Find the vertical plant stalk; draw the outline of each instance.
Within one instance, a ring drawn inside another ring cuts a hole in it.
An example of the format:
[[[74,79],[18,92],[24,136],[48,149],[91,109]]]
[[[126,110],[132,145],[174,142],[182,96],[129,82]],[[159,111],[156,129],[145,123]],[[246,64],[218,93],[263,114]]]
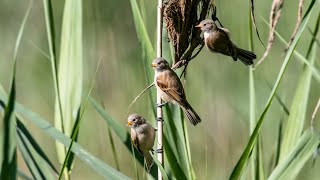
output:
[[[62,127],[61,128],[63,133],[65,132],[64,125],[64,121],[62,113],[62,105],[60,95],[60,91],[58,78],[57,73],[58,75],[57,67],[56,54],[55,43],[55,39],[54,22],[52,9],[51,0],[43,0],[45,14],[45,18],[47,33],[48,43],[50,55],[51,65],[53,75],[53,79],[54,83],[55,93],[57,97],[58,101],[59,104],[58,104],[60,111],[60,115]]]
[[[162,166],[164,165],[163,146],[163,120],[162,122],[163,114],[162,107],[157,107],[157,128],[158,132],[157,141],[157,149],[160,150],[157,155],[158,159],[158,160]],[[162,0],[158,0],[157,13],[157,57],[162,57],[162,28],[163,24],[162,3],[163,5]],[[159,90],[157,90],[157,104],[161,104],[162,102]],[[158,180],[162,180],[163,179],[162,174],[159,166],[158,171]]]
[[[256,98],[255,94],[254,75],[254,68],[250,65],[249,72],[249,99],[250,119],[250,135],[252,134],[255,128],[257,122],[256,113]],[[254,180],[259,179],[259,163],[260,165],[259,158],[259,148],[260,141],[259,143],[260,138],[258,136],[257,142],[253,149],[251,159],[251,168],[252,166],[251,173],[251,178]],[[252,0],[250,4],[249,13],[249,30],[248,28],[249,36],[249,50],[253,51],[253,38],[252,25],[253,23],[256,29],[254,14],[253,9],[253,0]]]

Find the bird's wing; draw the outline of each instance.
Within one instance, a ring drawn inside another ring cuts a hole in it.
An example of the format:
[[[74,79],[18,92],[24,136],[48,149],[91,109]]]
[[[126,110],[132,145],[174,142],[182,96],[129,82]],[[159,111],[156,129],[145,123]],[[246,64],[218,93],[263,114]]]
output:
[[[179,78],[175,73],[175,72],[170,69],[162,72],[158,74],[156,81],[157,84],[161,90],[167,94],[167,95],[180,104],[181,103],[185,101],[185,95],[184,90]]]
[[[228,29],[222,28],[218,28],[218,30],[221,36],[225,36],[225,38],[229,40],[226,44],[227,47],[229,52],[229,55],[236,59],[237,59],[236,55],[237,56],[235,53],[237,52],[234,51],[234,47],[233,43],[230,38],[230,31]]]
[[[138,136],[136,132],[132,127],[131,129],[131,139],[133,144],[138,151],[139,153],[143,155],[143,154],[139,147],[139,141]]]
[[[227,34],[227,35],[230,39],[230,31],[228,29],[220,27],[219,29],[220,29]]]

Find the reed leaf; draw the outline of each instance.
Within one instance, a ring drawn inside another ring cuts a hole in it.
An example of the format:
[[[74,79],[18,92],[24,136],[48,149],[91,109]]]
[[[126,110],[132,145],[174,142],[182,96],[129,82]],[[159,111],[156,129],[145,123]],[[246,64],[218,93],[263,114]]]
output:
[[[150,69],[150,65],[152,61],[155,57],[156,56],[155,51],[148,34],[147,31],[145,24],[142,18],[141,13],[136,0],[130,0],[131,7],[132,9],[133,17],[138,38],[141,46],[142,51],[142,55],[141,57],[143,61],[145,72],[146,74],[147,84],[151,84],[153,81],[153,71],[151,67]],[[156,95],[155,90],[151,90],[149,94],[149,98],[152,105],[156,104],[155,103],[155,99]],[[154,108],[152,108],[154,114],[156,113]]]
[[[0,179],[16,179],[17,175],[17,153],[16,146],[17,148],[16,129],[16,122],[15,109],[16,87],[15,83],[16,79],[16,66],[18,51],[23,33],[34,1],[29,1],[29,5],[27,9],[21,24],[19,30],[15,44],[14,52],[13,57],[14,64],[13,65],[13,72],[11,80],[11,89],[9,94],[8,101],[4,108],[3,126],[2,137],[2,143],[1,149],[2,147],[1,160],[2,160],[0,172]],[[2,87],[1,86],[1,91],[4,91]]]
[[[291,114],[290,114],[285,128],[283,137],[282,142],[280,154],[280,162],[291,151],[293,147],[297,142],[303,131],[304,124],[305,120],[309,95],[311,84],[312,75],[312,71],[306,64],[301,75],[300,75],[296,90],[293,99],[292,104],[290,110]],[[315,47],[314,48],[313,57],[310,58],[310,64],[313,65],[315,61],[316,51]],[[309,6],[307,13],[311,14],[312,10]],[[312,41],[310,44],[311,47],[316,46]],[[310,7],[315,2],[311,2]],[[304,16],[303,20],[309,16]]]
[[[58,172],[54,165],[46,154],[45,152],[36,141],[29,131],[27,127],[22,123],[20,119],[17,119],[17,131],[19,135],[19,137],[23,143],[29,145],[24,148],[33,149],[29,152],[31,152],[30,156],[33,156],[35,160],[38,160],[34,163],[40,164],[38,165],[43,168],[48,168],[48,165],[57,175],[58,173]],[[41,157],[41,159],[37,158],[37,156]]]
[[[23,180],[34,180],[32,178],[27,175],[20,169],[18,169],[18,174],[17,172],[18,176],[19,177]]]
[[[16,141],[15,120],[15,113],[14,115],[15,107],[15,98],[16,94],[15,83],[15,75],[16,63],[14,63],[13,73],[10,92],[7,104],[6,103],[4,114],[3,121],[2,139],[3,137],[2,154],[1,152],[2,159],[0,175],[0,179],[16,179],[17,169],[17,153],[16,148],[17,146]]]
[[[307,108],[309,96],[310,89],[311,85],[312,73],[311,69],[306,66],[305,66],[298,82],[297,88],[295,92],[290,110],[291,113],[288,118],[287,123],[285,127],[281,148],[280,155],[280,162],[290,153],[297,142],[302,133],[304,125]],[[313,66],[315,59],[315,55],[310,59],[310,62]]]
[[[289,48],[285,57],[284,61],[272,90],[265,107],[261,115],[260,116],[256,126],[253,132],[245,149],[236,165],[231,174],[230,179],[239,179],[245,167],[247,161],[249,157],[256,142],[256,140],[259,134],[261,126],[264,120],[265,116],[269,109],[283,76],[286,70],[288,63],[289,63],[294,50],[299,41],[302,34],[306,26],[309,21],[311,15],[310,11],[307,11],[306,18],[303,19],[298,31],[293,42]],[[313,4],[310,4],[309,8],[313,8]]]
[[[133,148],[132,150],[132,147],[130,135],[124,125],[122,125],[117,121],[106,111],[105,111],[103,107],[97,103],[97,101],[91,97],[89,97],[89,101],[90,103],[96,110],[107,123],[108,125],[115,133],[120,139],[127,149],[132,153],[134,153],[134,156],[143,167],[144,165],[144,160],[142,156],[140,155],[138,151]],[[155,178],[158,176],[154,173],[155,172],[151,170],[151,173],[154,178]]]
[[[110,179],[129,179],[128,177],[121,173],[91,154],[80,145],[78,143],[74,143],[74,144],[71,150],[77,155],[77,157],[85,163],[95,171],[104,177]],[[62,144],[66,147],[70,146],[71,140],[70,138],[69,138],[54,127],[46,120],[41,117],[37,114],[36,113],[29,110],[22,105],[16,102],[15,104],[16,110],[17,112],[22,114],[23,115],[31,122],[36,126],[42,130],[43,132]],[[5,100],[7,99],[0,94],[0,99]]]
[[[295,179],[305,164],[312,156],[314,152],[317,148],[320,142],[320,136],[318,132],[312,131],[311,129],[307,129],[303,134],[298,140],[293,147],[290,153],[282,159],[280,163],[278,164],[269,177],[268,180],[289,179]]]
[[[73,127],[77,116],[77,113],[81,103],[82,91],[82,50],[82,1],[74,0],[65,1],[62,25],[60,52],[59,62],[58,77],[60,97],[56,95],[55,112],[55,127],[70,137],[72,132]],[[66,155],[66,150],[64,146],[59,143],[56,143],[58,156],[60,164],[64,163]],[[69,165],[66,167],[70,168],[72,166]],[[59,102],[61,100],[61,108]],[[67,169],[68,172],[72,169]]]
[[[184,134],[183,116],[181,117],[180,111],[179,107],[175,105],[169,104],[164,109],[164,117],[165,121],[164,126],[164,144],[165,154],[167,158],[164,160],[167,160],[170,166],[170,170],[171,170],[175,177],[185,177],[188,179],[192,179],[191,168],[190,166],[187,152],[186,141]]]
[[[52,180],[56,179],[54,177],[47,166],[44,164],[43,160],[38,157],[37,156],[35,151],[32,147],[27,137],[23,134],[21,130],[17,130],[18,137],[17,140],[18,147],[25,162],[34,179],[45,179]]]

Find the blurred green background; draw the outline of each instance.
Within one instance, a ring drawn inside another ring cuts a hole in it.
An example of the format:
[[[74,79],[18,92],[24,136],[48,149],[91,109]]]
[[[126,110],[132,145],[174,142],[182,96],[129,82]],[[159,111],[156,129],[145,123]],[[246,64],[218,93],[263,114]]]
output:
[[[205,47],[200,54],[190,63],[185,84],[185,90],[190,103],[202,118],[202,123],[196,127],[188,125],[193,164],[198,179],[205,179],[211,177],[218,179],[227,179],[239,158],[249,138],[249,68],[239,62],[235,62],[229,57],[210,53]],[[132,100],[147,86],[139,42],[136,33],[129,0],[93,0],[83,1],[84,83],[85,94],[87,93],[93,77],[98,61],[102,58],[101,65],[97,74],[92,95],[104,104],[108,112],[125,126],[127,115],[127,109]],[[42,1],[35,0],[22,40],[18,55],[16,84],[17,88],[17,101],[34,111],[53,123],[55,96],[50,61],[40,51],[48,52],[48,47]],[[0,82],[8,91],[12,71],[14,47],[20,25],[29,1],[0,0]],[[110,165],[115,166],[108,137],[106,124],[90,105],[80,127],[79,142],[90,152]],[[216,1],[217,9],[217,15],[225,28],[230,30],[232,39],[239,47],[249,48],[249,33],[248,29],[249,17],[249,1],[237,0]],[[273,48],[263,64],[258,67],[255,72],[255,78],[257,105],[257,117],[261,114],[271,90],[266,82],[273,84],[277,76],[283,61],[283,53],[285,46],[276,38]],[[268,172],[276,145],[279,121],[287,118],[279,104],[275,99],[262,127],[263,155],[266,163],[265,168]],[[303,64],[293,56],[277,93],[289,108]],[[287,1],[284,6],[280,20],[276,29],[285,39],[289,40],[296,21],[298,2],[291,2]],[[269,27],[263,22],[262,18],[269,20],[269,13],[271,6],[271,1],[255,1],[255,10],[258,26],[262,40],[266,45],[268,36]],[[131,177],[135,177],[132,155],[114,135],[120,164],[120,170],[125,174]],[[55,164],[59,165],[57,158],[54,140],[45,135],[36,127],[27,121],[28,126],[40,144]],[[142,15],[145,20],[151,40],[155,46],[156,6],[157,2],[144,0],[146,11]],[[103,179],[99,175],[77,159],[71,175],[75,179]],[[150,104],[148,95],[144,94],[128,112],[141,114],[154,124]],[[318,82],[312,81],[310,97],[306,119],[306,126],[310,126],[309,120],[320,95],[320,90]],[[58,51],[64,1],[60,0],[54,0],[53,5]],[[313,179],[320,176],[320,172],[315,170],[320,168],[319,160],[313,168],[310,160],[300,174],[299,179]],[[296,50],[305,55],[311,36],[307,29],[303,35]],[[260,59],[264,49],[254,34],[254,51]],[[320,3],[316,7],[309,27],[313,30]],[[20,156],[18,156],[19,166],[28,172]],[[319,68],[319,58],[314,65]],[[305,6],[309,4],[311,0],[305,0]]]

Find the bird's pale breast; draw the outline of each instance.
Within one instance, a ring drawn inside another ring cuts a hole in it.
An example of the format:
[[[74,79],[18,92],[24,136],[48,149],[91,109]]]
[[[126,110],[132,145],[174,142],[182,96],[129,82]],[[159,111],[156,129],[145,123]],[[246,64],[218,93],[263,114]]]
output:
[[[154,144],[155,136],[155,131],[153,127],[149,124],[147,123],[140,126],[140,127],[136,129],[138,136],[139,144],[139,148],[143,151],[148,151],[152,149]]]

